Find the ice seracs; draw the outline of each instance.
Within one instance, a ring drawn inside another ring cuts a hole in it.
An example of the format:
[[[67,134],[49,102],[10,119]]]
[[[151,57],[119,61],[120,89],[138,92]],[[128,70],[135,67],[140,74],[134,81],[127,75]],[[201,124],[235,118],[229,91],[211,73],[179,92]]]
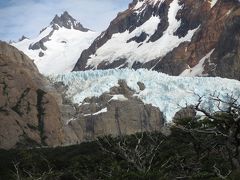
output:
[[[125,80],[128,86],[135,91],[134,97],[135,96],[141,99],[144,103],[152,105],[159,108],[163,113],[167,121],[170,122],[175,114],[179,110],[187,105],[197,105],[200,96],[203,96],[203,101],[202,106],[206,109],[213,111],[217,110],[216,102],[210,98],[214,94],[227,101],[228,95],[232,95],[235,97],[240,97],[240,82],[236,80],[232,80],[215,77],[216,78],[204,77],[181,77],[171,76],[153,71],[149,71],[145,69],[134,70],[128,69],[121,69],[117,70],[96,70],[73,72],[55,76],[50,76],[50,80],[54,82],[63,82],[68,88],[66,94],[75,103],[82,104],[87,97],[100,97],[104,92],[109,92],[111,87],[118,86],[118,80]],[[122,95],[115,95],[111,100],[127,100],[127,98]],[[145,86],[145,90],[140,90],[137,82],[142,82]]]
[[[70,72],[73,68],[77,61],[82,51],[87,48],[92,42],[99,34],[84,27],[66,12],[65,12],[60,16],[56,15],[48,27],[44,28],[36,38],[28,39],[25,38],[18,42],[11,44],[28,55],[32,59],[33,59],[39,70],[42,74],[47,75],[61,73],[66,72]]]

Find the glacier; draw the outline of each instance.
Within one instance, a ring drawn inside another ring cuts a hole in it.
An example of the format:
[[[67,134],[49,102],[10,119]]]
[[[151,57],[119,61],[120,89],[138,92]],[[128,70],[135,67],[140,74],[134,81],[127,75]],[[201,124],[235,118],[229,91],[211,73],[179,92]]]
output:
[[[111,69],[109,70],[94,70],[74,72],[48,76],[51,82],[61,82],[68,87],[66,94],[72,101],[74,103],[81,105],[86,97],[98,97],[104,93],[109,91],[113,86],[118,86],[118,80],[125,80],[128,86],[136,92],[133,94],[147,104],[151,104],[154,106],[159,108],[163,113],[167,122],[171,122],[176,112],[177,112],[184,107],[198,104],[199,96],[203,97],[201,107],[211,111],[217,111],[217,102],[210,97],[218,95],[217,96],[222,99],[227,101],[230,94],[236,98],[240,97],[240,81],[216,77],[191,77],[171,76],[154,71],[143,69],[134,70],[130,69]],[[144,90],[139,90],[138,82],[142,82],[145,86]],[[240,98],[238,102],[240,105]]]

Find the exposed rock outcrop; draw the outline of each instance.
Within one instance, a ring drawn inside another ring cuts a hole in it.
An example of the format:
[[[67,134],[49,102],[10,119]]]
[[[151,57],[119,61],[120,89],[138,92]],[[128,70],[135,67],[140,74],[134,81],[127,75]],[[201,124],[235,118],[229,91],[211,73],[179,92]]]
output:
[[[88,32],[86,31],[90,30],[84,27],[83,26],[80,22],[77,22],[72,16],[68,15],[70,14],[66,11],[59,17],[57,14],[54,18],[51,23],[51,26],[52,24],[53,28],[58,29],[58,25],[60,27],[66,27],[64,28],[71,29],[71,28],[84,32]]]
[[[25,39],[29,39],[27,37],[23,35],[19,40],[19,41],[23,41]]]
[[[177,120],[183,119],[186,118],[191,118],[195,117],[197,113],[195,109],[193,108],[195,107],[190,106],[188,107],[186,107],[182,109],[176,113],[173,119],[173,122]]]
[[[60,83],[54,84],[57,88],[63,95],[65,100],[63,101],[62,110],[62,115],[65,122],[67,126],[65,126],[66,132],[68,132],[69,139],[71,139],[71,144],[94,139],[99,136],[109,135],[110,134],[114,136],[128,134],[132,134],[137,132],[148,131],[159,131],[164,125],[164,119],[163,115],[158,108],[152,106],[148,104],[144,104],[141,100],[133,96],[134,91],[130,89],[124,81],[119,81],[119,87],[112,87],[109,93],[105,93],[98,97],[86,98],[81,105],[73,104],[68,100],[64,94],[65,87]]]
[[[240,80],[240,43],[239,38],[240,40],[240,9],[237,10],[232,12],[233,13],[231,18],[226,22],[224,30],[220,35],[220,39],[217,43],[215,50],[212,55],[211,58],[211,62],[215,64],[215,68],[212,72],[212,75],[216,75],[221,77],[232,78]]]
[[[56,102],[54,97],[48,92],[48,83],[38,71],[32,61],[25,55],[12,46],[0,41],[0,148],[4,148],[6,149],[24,146],[32,147],[33,146],[51,146],[60,145],[65,142],[65,135],[62,128],[60,113],[57,102]]]

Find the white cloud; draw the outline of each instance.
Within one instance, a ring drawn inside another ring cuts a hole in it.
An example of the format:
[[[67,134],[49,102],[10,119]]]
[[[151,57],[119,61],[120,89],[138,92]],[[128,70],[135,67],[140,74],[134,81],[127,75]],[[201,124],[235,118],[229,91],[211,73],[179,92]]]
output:
[[[102,31],[106,29],[112,19],[116,16],[119,11],[126,9],[131,0],[50,0],[8,0],[8,2],[3,4],[0,0],[0,39],[8,41],[9,40],[17,40],[21,35],[25,35],[29,37],[35,36],[43,28],[48,25],[55,15],[56,14],[60,14],[65,10],[69,12],[73,17],[81,22],[85,27],[98,31]]]

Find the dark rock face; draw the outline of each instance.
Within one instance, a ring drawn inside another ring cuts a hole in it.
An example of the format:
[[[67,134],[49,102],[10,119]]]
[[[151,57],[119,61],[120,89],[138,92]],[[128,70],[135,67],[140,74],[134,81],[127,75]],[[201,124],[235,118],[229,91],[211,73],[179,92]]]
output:
[[[60,112],[57,103],[52,95],[47,90],[48,83],[39,73],[32,61],[27,56],[20,52],[15,48],[3,42],[0,42],[0,148],[9,149],[23,146],[28,147],[47,145],[49,146],[62,145],[65,141],[65,136],[62,128],[62,124],[60,118]]]
[[[29,39],[27,37],[23,35],[19,40],[19,41],[23,41],[25,39]]]
[[[40,41],[30,45],[29,48],[29,49],[34,50],[43,49],[41,50],[45,51],[48,49],[44,46],[44,42],[47,42],[49,40],[42,40],[44,39],[40,40]]]
[[[177,112],[174,117],[173,120],[173,122],[177,120],[183,119],[186,118],[194,118],[196,115],[196,109],[195,111],[194,107],[190,106],[185,108],[184,108]]]
[[[44,55],[44,54],[41,50],[39,53],[39,57],[43,57]]]
[[[29,49],[34,50],[42,49],[44,51],[48,50],[47,49],[47,47],[43,44],[46,42],[50,40],[50,38],[54,32],[54,28],[48,35],[42,38],[42,39],[37,42],[33,44],[30,44]]]
[[[114,63],[110,63],[107,61],[103,61],[100,65],[99,63],[99,68],[102,69],[111,69],[115,67],[118,67],[123,68],[127,67],[128,62],[127,64],[126,61],[126,59],[122,58],[124,59],[119,59],[113,62]]]
[[[150,59],[146,63],[134,62],[130,68],[138,69],[139,68],[144,68],[151,69],[173,75],[179,75],[187,68],[192,68],[198,64],[200,60],[213,50],[214,50],[209,61],[204,63],[204,75],[232,78],[240,80],[239,55],[239,27],[240,5],[239,1],[235,0],[228,1],[220,0],[211,8],[209,1],[199,0],[201,1],[181,0],[177,2],[183,7],[177,12],[176,19],[181,21],[181,23],[174,33],[174,35],[180,38],[184,37],[191,30],[198,28],[190,42],[184,42],[162,57],[158,57],[155,59]],[[127,10],[119,14],[110,24],[107,30],[98,37],[88,49],[83,52],[73,70],[76,71],[90,69],[94,68],[90,66],[86,66],[87,62],[91,55],[95,55],[96,51],[111,39],[113,34],[127,31],[131,32],[136,29],[144,23],[148,21],[151,16],[158,16],[161,20],[154,34],[150,35],[146,32],[142,32],[139,36],[133,37],[127,41],[129,43],[133,41],[139,43],[139,46],[142,46],[142,42],[148,37],[149,37],[148,43],[153,43],[163,36],[163,32],[169,27],[168,16],[169,6],[173,0],[166,0],[160,4],[160,1],[153,4],[151,1],[143,0],[146,5],[138,14],[134,10],[134,6],[139,2],[135,0],[130,5]],[[105,63],[100,63],[97,69],[118,68],[121,64],[113,62],[109,63],[107,58],[102,60]],[[121,57],[122,62],[122,67],[130,67],[126,62],[127,58]],[[119,58],[115,60],[119,62]]]
[[[140,36],[134,37],[132,38],[127,41],[127,43],[132,42],[130,41],[134,41],[138,43],[145,41],[148,35],[147,33],[143,32],[139,35]]]
[[[220,36],[220,41],[218,42],[215,50],[211,57],[211,62],[215,64],[216,65],[212,72],[212,76],[213,75],[229,78],[234,78],[240,80],[240,28],[240,11],[238,11],[239,16],[234,16],[230,21],[229,20],[225,26],[225,29]]]
[[[72,16],[71,17],[67,11],[66,11],[59,17],[57,14],[54,18],[51,23],[51,25],[57,29],[57,28],[56,24],[57,25],[61,27],[66,27],[64,28],[70,29],[72,28],[80,31],[87,32],[89,29],[83,27],[83,25],[75,20]]]

